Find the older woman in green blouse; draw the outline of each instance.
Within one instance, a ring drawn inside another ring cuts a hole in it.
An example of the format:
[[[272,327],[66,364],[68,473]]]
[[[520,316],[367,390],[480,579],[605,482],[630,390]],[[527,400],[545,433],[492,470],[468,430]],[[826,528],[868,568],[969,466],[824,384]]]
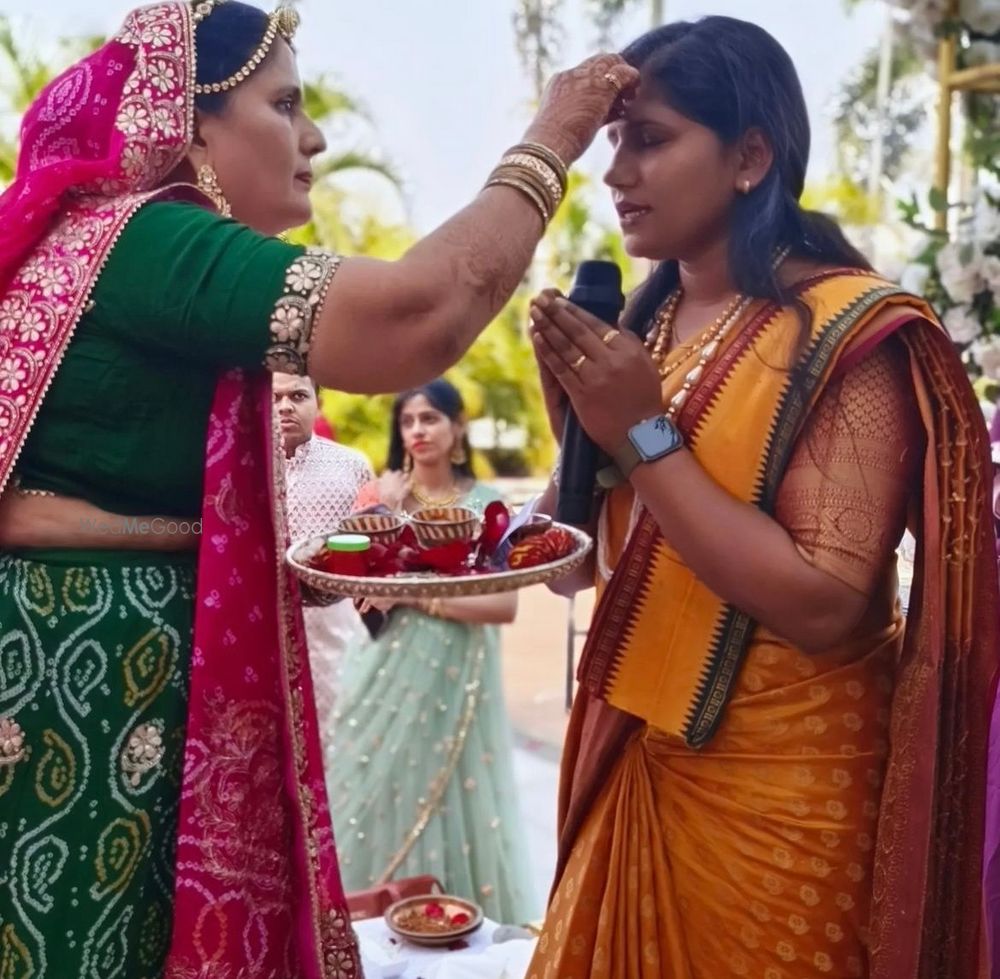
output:
[[[0,972],[14,979],[219,975],[356,977],[361,969],[347,916],[327,809],[296,587],[282,567],[283,516],[266,369],[307,372],[322,384],[367,393],[425,381],[459,357],[520,281],[560,188],[545,181],[584,150],[633,72],[614,56],[602,56],[556,78],[519,154],[535,164],[507,162],[473,202],[394,264],[308,252],[272,236],[308,219],[312,160],[324,147],[322,135],[306,115],[292,45],[296,18],[288,9],[269,14],[238,2],[172,0],[134,11],[110,42],[48,86],[24,118],[18,173],[0,205],[0,488],[8,486],[0,512],[0,843]]]

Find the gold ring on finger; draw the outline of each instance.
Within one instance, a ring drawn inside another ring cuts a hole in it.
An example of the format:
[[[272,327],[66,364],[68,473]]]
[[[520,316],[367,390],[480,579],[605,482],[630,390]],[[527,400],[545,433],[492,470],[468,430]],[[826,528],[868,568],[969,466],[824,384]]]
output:
[[[606,345],[610,344],[617,336],[621,332],[617,329],[609,329],[601,338],[602,342]]]
[[[609,72],[605,73],[604,78],[615,90],[615,91],[620,93],[623,87],[622,83],[617,78],[610,70]]]
[[[581,354],[571,365],[571,369],[575,372],[579,372],[583,365],[587,359],[586,354]]]

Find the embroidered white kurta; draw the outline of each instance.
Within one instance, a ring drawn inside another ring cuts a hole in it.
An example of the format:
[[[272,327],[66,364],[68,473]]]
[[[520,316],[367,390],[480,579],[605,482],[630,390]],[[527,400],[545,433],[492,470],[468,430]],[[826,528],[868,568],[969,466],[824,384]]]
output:
[[[332,532],[340,519],[352,512],[360,488],[374,478],[370,464],[362,453],[319,436],[314,436],[297,448],[293,456],[286,460],[287,504],[290,537],[293,541]],[[304,614],[316,702],[324,753],[328,759],[331,749],[332,714],[339,682],[341,659],[348,642],[363,626],[351,602],[343,601],[328,607],[305,607]]]

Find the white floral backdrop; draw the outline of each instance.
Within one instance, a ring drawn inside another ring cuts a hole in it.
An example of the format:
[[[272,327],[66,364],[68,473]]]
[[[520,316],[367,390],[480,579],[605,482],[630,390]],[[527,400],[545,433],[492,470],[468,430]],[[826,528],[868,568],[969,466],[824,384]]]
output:
[[[924,224],[917,201],[900,204],[904,219],[927,234],[926,240],[903,273],[904,287],[926,295],[936,306],[954,342],[961,347],[971,372],[1000,381],[1000,96],[993,94],[968,94],[963,97],[967,131],[965,153],[976,174],[976,188],[970,200],[949,203],[931,194],[931,208],[948,208],[956,212],[952,237],[936,233]],[[936,70],[937,45],[942,35],[953,34],[958,38],[958,68],[1000,63],[1000,0],[959,0],[957,18],[949,15],[949,0],[893,0],[907,15],[902,29],[928,58],[930,70]]]

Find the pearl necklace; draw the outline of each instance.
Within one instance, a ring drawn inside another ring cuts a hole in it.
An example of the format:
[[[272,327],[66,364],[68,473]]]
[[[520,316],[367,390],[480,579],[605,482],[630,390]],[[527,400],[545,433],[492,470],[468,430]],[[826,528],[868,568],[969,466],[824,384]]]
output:
[[[714,359],[734,325],[742,319],[743,315],[752,302],[752,297],[738,296],[717,320],[704,331],[695,344],[698,348],[698,361],[685,375],[681,388],[672,396],[667,406],[666,414],[671,420],[675,419],[686,402],[693,388],[701,378],[710,362]],[[670,363],[659,363],[661,378],[665,379],[676,371],[685,358],[681,357]]]
[[[692,389],[702,377],[708,364],[715,358],[735,324],[739,322],[753,301],[752,297],[741,295],[736,296],[717,319],[705,329],[692,346],[699,347],[698,362],[686,374],[681,387],[671,398],[666,410],[667,417],[674,421],[688,399]],[[646,344],[663,380],[676,371],[686,358],[680,357],[667,363],[669,340],[674,336],[676,315],[683,293],[679,286],[667,299],[655,317],[654,326],[646,340]],[[773,267],[776,271],[787,256],[790,249],[784,248],[775,257]]]
[[[670,295],[657,313],[654,322],[654,327],[647,338],[646,345],[660,369],[661,377],[665,377],[675,369],[676,364],[666,364],[670,351],[667,349],[671,340],[675,337],[676,315],[684,291],[679,286]],[[697,340],[690,343],[679,345],[677,349],[681,349],[699,344],[704,344],[708,335],[718,330],[731,316],[743,300],[743,296],[738,294],[711,325],[705,329]]]

